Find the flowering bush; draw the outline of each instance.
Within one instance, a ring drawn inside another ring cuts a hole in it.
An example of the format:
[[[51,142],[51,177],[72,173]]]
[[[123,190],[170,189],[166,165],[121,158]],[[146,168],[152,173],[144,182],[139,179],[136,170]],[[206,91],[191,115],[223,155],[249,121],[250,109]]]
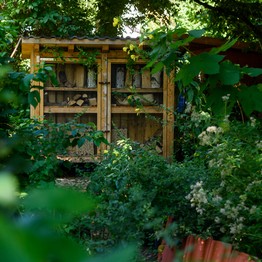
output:
[[[262,191],[261,168],[262,157],[261,156],[261,142],[259,134],[261,134],[261,123],[252,119],[248,123],[231,122],[227,122],[224,128],[214,126],[210,126],[205,130],[199,134],[199,145],[195,153],[192,161],[201,163],[206,172],[205,178],[199,175],[197,182],[190,182],[190,188],[184,199],[190,207],[190,215],[183,216],[186,221],[178,224],[178,232],[186,234],[190,233],[207,237],[213,237],[220,240],[228,241],[234,245],[236,249],[258,256],[262,256],[262,234],[260,229],[262,228]],[[188,167],[185,165],[185,171]]]

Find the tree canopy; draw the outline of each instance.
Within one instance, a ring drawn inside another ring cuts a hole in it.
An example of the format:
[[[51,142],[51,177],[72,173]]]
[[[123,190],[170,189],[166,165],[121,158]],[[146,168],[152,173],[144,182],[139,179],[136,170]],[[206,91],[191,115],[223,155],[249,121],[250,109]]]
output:
[[[51,36],[68,37],[76,35],[79,36],[89,36],[93,35],[108,36],[115,36],[123,34],[124,26],[134,27],[138,24],[150,19],[166,21],[165,25],[183,26],[189,29],[201,28],[206,28],[206,34],[217,37],[237,37],[241,40],[254,41],[260,41],[262,33],[261,23],[262,21],[262,7],[261,0],[194,0],[158,0],[154,1],[146,0],[124,0],[116,2],[113,0],[90,0],[92,1],[80,0],[76,1],[70,0],[38,0],[34,1],[28,0],[3,0],[0,6],[1,23],[8,21],[16,28],[18,35]],[[113,27],[112,22],[113,17],[123,17],[123,26],[118,28]],[[125,16],[131,10],[136,10],[132,14]]]

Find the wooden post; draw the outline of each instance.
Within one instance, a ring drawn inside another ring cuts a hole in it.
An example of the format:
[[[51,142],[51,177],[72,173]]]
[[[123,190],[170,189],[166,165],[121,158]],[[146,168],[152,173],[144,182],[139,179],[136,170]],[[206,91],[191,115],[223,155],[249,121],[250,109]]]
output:
[[[109,105],[109,90],[108,86],[111,84],[108,81],[108,71],[110,71],[108,68],[108,63],[107,54],[102,52],[101,57],[101,66],[100,71],[101,69],[98,80],[99,79],[98,83],[99,91],[98,95],[100,100],[98,103],[99,106],[97,115],[98,119],[98,128],[104,132],[104,136],[109,142],[111,141],[110,137],[111,123],[111,105]],[[101,153],[107,148],[106,145],[102,144],[98,150]],[[110,112],[110,124],[109,122],[108,115]],[[110,90],[111,92],[111,87]]]
[[[163,129],[163,156],[168,159],[172,158],[173,153],[174,133],[174,127],[173,129],[174,121],[174,108],[175,98],[174,96],[175,92],[175,88],[173,80],[174,78],[174,72],[172,72],[169,77],[165,74],[164,75],[163,101],[164,107],[165,107],[163,111],[163,120],[164,124]]]
[[[36,88],[31,90],[33,91],[35,90],[39,92],[40,97],[40,101],[36,107],[30,106],[30,117],[33,118],[38,118],[40,121],[43,117],[44,107],[44,95],[43,90],[40,90]],[[31,70],[30,68],[31,73],[35,73],[39,68],[40,62],[39,48],[39,44],[35,44],[32,49],[31,51],[30,58],[30,64]],[[43,84],[38,82],[33,81],[32,84],[33,85],[38,86],[36,85],[40,86]]]

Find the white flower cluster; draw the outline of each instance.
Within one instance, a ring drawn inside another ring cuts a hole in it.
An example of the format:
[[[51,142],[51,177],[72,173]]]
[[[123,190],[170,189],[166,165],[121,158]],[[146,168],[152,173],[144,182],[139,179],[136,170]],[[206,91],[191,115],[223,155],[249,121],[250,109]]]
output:
[[[230,96],[230,94],[226,94],[228,95],[222,96],[222,100],[225,102],[227,102],[229,100]]]
[[[256,125],[256,119],[254,117],[250,117],[250,122],[252,127],[255,127]]]
[[[205,210],[204,205],[208,203],[207,196],[207,195],[202,186],[203,186],[203,181],[200,181],[195,184],[196,185],[191,185],[190,188],[191,188],[191,192],[185,198],[191,202],[191,207],[195,207],[197,212],[201,215],[202,215]]]
[[[258,140],[260,141],[256,141],[256,147],[260,150],[262,150],[262,140]]]
[[[202,122],[207,122],[209,121],[211,117],[209,113],[202,111],[200,112],[196,112],[198,111],[193,110],[191,116],[191,120],[197,128],[198,127],[199,127],[201,122],[204,121]]]
[[[193,111],[194,108],[191,103],[187,102],[186,103],[186,107],[184,111],[186,114],[192,113],[190,112]]]
[[[223,129],[220,127],[213,126],[209,126],[206,130],[201,133],[198,137],[200,141],[200,145],[211,145],[216,142],[218,141],[219,134],[223,133]]]
[[[227,200],[224,205],[219,211],[221,215],[219,219],[218,217],[216,217],[215,222],[217,223],[221,223],[221,220],[225,220],[227,221],[220,229],[221,232],[225,234],[226,230],[225,226],[227,225],[229,233],[233,236],[233,238],[241,234],[243,229],[244,229],[244,223],[245,217],[241,215],[244,212],[248,214],[252,210],[253,213],[254,208],[249,209],[249,208],[245,206],[244,201],[240,202],[239,204],[235,205],[229,200]],[[224,219],[220,218],[224,217]]]

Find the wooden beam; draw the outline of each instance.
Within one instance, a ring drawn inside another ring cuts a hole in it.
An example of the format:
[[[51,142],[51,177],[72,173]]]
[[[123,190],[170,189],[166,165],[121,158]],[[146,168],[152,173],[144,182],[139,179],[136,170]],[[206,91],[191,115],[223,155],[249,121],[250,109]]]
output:
[[[69,44],[68,47],[68,53],[70,53],[70,54],[74,52],[74,45],[73,44]]]
[[[108,45],[103,45],[102,48],[102,53],[106,53],[109,52],[109,45],[107,44]]]

